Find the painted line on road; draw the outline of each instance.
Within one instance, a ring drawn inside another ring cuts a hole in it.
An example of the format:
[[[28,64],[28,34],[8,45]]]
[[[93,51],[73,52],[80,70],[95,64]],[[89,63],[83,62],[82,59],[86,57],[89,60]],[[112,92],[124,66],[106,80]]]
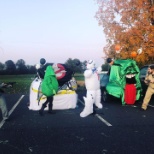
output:
[[[113,126],[103,118],[98,114],[95,115],[95,116],[108,126]]]
[[[105,124],[108,126],[112,126],[112,125],[98,114],[95,114],[95,116]],[[84,101],[83,103],[79,98],[78,101],[83,105],[84,105]]]
[[[148,106],[153,107],[154,107],[153,105],[148,104]],[[138,103],[143,104],[141,102]]]
[[[153,107],[154,107],[154,106],[149,104],[148,106]]]
[[[84,107],[84,103],[79,99],[78,100]]]
[[[21,101],[22,99],[25,95],[22,95],[16,103],[9,112],[8,115],[9,113],[9,117],[15,109]],[[0,128],[4,125],[5,121],[6,120],[2,120],[0,123]]]

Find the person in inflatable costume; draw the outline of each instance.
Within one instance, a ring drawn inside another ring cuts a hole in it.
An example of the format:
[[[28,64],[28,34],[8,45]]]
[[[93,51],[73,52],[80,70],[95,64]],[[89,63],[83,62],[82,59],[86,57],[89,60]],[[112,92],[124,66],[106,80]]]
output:
[[[109,78],[109,82],[106,87],[107,93],[115,97],[120,98],[121,98],[122,104],[122,105],[129,104],[133,104],[135,103],[134,101],[132,102],[130,103],[129,101],[129,97],[126,97],[126,91],[127,86],[132,85],[136,86],[135,87],[135,93],[130,95],[134,95],[134,100],[139,100],[140,96],[142,90],[141,85],[139,78],[140,71],[135,61],[131,59],[120,59],[118,60],[114,60],[114,62],[111,67]],[[132,92],[131,90],[130,92]],[[127,101],[128,99],[128,103]]]
[[[57,93],[58,89],[58,82],[56,78],[56,76],[54,72],[54,68],[53,70],[52,66],[47,66],[45,73],[45,75],[41,85],[42,93],[42,94],[46,96],[47,98],[45,102],[46,103],[43,103],[42,107],[39,111],[40,115],[43,115],[44,107],[45,109],[48,103],[48,105],[49,111],[47,112],[52,113],[53,100],[53,96]]]
[[[85,104],[85,106],[83,110],[80,114],[80,117],[85,117],[93,113],[93,104],[97,105],[95,106],[101,109],[103,108],[103,105],[101,103],[101,96],[100,83],[100,79],[98,73],[102,72],[101,71],[101,67],[96,68],[95,66],[95,62],[93,60],[89,60],[87,63],[86,69],[87,68],[84,73],[85,83],[86,88],[87,92],[86,97],[83,97]]]

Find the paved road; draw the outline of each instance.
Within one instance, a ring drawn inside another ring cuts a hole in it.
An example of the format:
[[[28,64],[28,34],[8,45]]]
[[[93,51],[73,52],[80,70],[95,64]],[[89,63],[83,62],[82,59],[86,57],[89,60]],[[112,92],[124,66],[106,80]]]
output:
[[[154,154],[154,103],[152,100],[149,107],[147,111],[141,111],[140,108],[141,104],[136,102],[135,106],[122,106],[119,100],[112,100],[108,103],[104,103],[104,108],[101,110],[96,110],[96,115],[92,115],[85,118],[80,118],[79,114],[83,109],[83,103],[82,96],[83,94],[79,93],[78,108],[74,109],[66,110],[55,110],[56,113],[52,115],[46,113],[44,117],[40,117],[37,111],[30,111],[27,106],[29,99],[28,95],[6,95],[8,106],[10,113],[10,121],[3,123],[3,121],[0,122],[0,154]]]

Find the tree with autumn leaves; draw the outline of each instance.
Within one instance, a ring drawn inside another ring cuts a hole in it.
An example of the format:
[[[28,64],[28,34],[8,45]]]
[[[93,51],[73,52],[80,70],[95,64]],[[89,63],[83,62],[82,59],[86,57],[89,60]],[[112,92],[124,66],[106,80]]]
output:
[[[104,54],[105,54],[105,58],[110,57],[125,59],[128,58],[132,58],[136,60],[139,65],[149,64],[150,63],[154,63],[154,0],[97,0],[98,5],[99,9],[96,13],[96,17],[99,23],[99,25],[103,27],[103,30],[106,37],[106,45],[103,50]]]

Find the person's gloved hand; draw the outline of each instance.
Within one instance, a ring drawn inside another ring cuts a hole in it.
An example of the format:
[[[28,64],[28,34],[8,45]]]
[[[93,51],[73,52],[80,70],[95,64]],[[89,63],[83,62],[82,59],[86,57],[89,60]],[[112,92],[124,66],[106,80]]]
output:
[[[93,68],[92,70],[93,74],[96,70],[96,68]]]

